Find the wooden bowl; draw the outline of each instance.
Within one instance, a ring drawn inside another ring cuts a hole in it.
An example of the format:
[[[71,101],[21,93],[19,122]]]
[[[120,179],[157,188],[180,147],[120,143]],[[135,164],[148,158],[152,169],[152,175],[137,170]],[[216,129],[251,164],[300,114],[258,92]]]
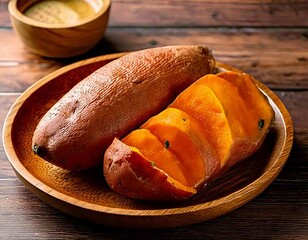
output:
[[[37,0],[10,0],[8,6],[12,24],[16,34],[27,47],[33,52],[42,56],[58,58],[72,57],[84,53],[95,46],[103,36],[108,23],[111,0],[93,0],[92,2],[96,8],[96,13],[71,24],[55,23],[52,24],[48,23],[44,23],[25,16],[24,12],[31,6],[41,1]]]
[[[263,191],[277,176],[287,159],[290,152],[293,140],[293,127],[289,113],[278,97],[264,85],[256,81],[259,88],[264,92],[275,112],[275,121],[267,136],[265,141],[260,150],[251,157],[236,165],[220,178],[209,184],[204,190],[188,201],[173,204],[149,202],[134,200],[118,194],[111,190],[105,182],[101,168],[80,172],[72,172],[61,169],[45,161],[33,154],[31,147],[32,135],[40,119],[53,104],[79,81],[100,67],[124,54],[112,54],[98,57],[78,62],[60,69],[43,78],[26,90],[14,103],[8,114],[4,125],[3,140],[6,153],[13,168],[20,179],[31,191],[44,201],[65,213],[97,223],[112,226],[130,228],[155,228],[180,226],[192,224],[208,220],[230,212],[251,200]],[[219,68],[223,69],[239,71],[225,64],[218,63]]]

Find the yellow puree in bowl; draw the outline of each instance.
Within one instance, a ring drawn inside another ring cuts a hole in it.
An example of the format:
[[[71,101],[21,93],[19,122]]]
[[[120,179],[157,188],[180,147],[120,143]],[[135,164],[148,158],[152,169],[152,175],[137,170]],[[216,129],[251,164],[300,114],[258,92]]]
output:
[[[29,7],[24,13],[27,17],[44,23],[55,24],[73,24],[87,17],[95,14],[98,9],[91,5],[91,1],[87,2],[86,0],[46,0],[37,3]]]

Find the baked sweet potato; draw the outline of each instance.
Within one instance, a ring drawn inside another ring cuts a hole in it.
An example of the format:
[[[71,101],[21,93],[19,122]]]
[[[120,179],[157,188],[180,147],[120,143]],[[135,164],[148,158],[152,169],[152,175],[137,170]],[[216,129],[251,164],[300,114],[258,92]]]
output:
[[[215,75],[209,74],[199,79],[185,90],[164,110],[144,123],[139,129],[135,130],[120,140],[116,139],[106,151],[104,159],[104,175],[110,187],[120,193],[133,198],[160,201],[170,201],[187,199],[195,194],[206,184],[224,172],[233,165],[253,154],[261,145],[272,123],[274,116],[274,112],[267,99],[257,87],[252,77],[247,74],[232,72],[226,72]]]
[[[84,170],[97,166],[102,162],[104,151],[111,143],[114,137],[121,137],[144,122],[151,116],[156,114],[172,102],[177,95],[192,83],[205,74],[212,72],[215,62],[209,50],[203,46],[170,46],[139,51],[128,54],[104,66],[83,80],[74,87],[47,112],[40,121],[34,132],[32,147],[34,152],[44,159],[60,167],[70,170]]]

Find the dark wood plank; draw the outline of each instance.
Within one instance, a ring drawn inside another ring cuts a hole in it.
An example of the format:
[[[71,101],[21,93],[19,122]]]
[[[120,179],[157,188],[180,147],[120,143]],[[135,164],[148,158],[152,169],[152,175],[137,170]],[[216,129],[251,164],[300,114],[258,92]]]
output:
[[[15,175],[13,172],[6,155],[4,149],[2,136],[0,139],[0,182],[4,179],[15,179]],[[0,115],[0,129],[2,130],[3,128],[5,119],[8,112],[12,105],[16,100],[19,96],[21,94],[8,94],[0,93],[0,104],[1,108]],[[3,191],[0,191],[0,199],[1,197],[1,192]]]
[[[24,187],[18,179],[10,181],[6,181],[5,186],[0,185],[2,192],[0,200],[3,212],[0,216],[0,226],[7,231],[0,231],[0,239],[9,239],[6,232],[10,232],[10,239],[111,239],[196,239],[251,239],[251,234],[253,234],[253,239],[295,239],[302,240],[306,239],[308,232],[306,225],[307,206],[305,201],[307,201],[307,189],[302,185],[295,183],[292,192],[283,191],[287,184],[274,183],[264,192],[252,201],[240,208],[222,217],[206,222],[190,226],[170,229],[150,230],[132,230],[114,229],[102,226],[97,226],[63,214],[44,203],[38,199]],[[299,191],[303,194],[298,195]]]
[[[38,80],[44,76],[56,70],[62,66],[64,66],[55,62],[37,62],[12,62],[0,63],[0,67],[1,77],[4,80],[0,82],[0,86],[1,92],[19,92],[23,91]]]
[[[114,2],[111,14],[110,26],[182,26],[197,27],[220,26],[273,26],[308,26],[307,15],[308,4],[307,1],[268,1],[270,0],[254,1],[249,0],[243,1],[235,1],[231,0],[217,1],[205,1],[199,0],[191,1],[179,0],[160,1],[152,0],[148,1],[144,0],[136,1],[119,0]],[[113,15],[118,17],[112,17]]]
[[[238,0],[209,1],[197,0],[192,1],[178,0],[113,0],[109,25],[115,27],[123,26],[131,27],[136,26],[159,27],[173,26],[190,27],[236,26],[241,27],[245,26],[264,27],[274,26],[277,27],[308,27],[307,13],[308,9],[308,2],[304,0],[298,0],[294,1],[290,0],[279,1],[261,0],[263,1],[251,0],[242,1]],[[7,4],[8,0],[0,0],[0,26],[5,27],[10,27],[9,15],[7,9]]]
[[[211,48],[217,60],[229,64],[249,73],[267,85],[271,88],[288,89],[308,89],[308,80],[306,76],[306,71],[308,59],[307,42],[308,44],[308,33],[306,29],[266,29],[253,29],[249,28],[241,29],[228,29],[222,28],[216,29],[177,29],[169,28],[167,29],[136,29],[123,31],[123,29],[110,29],[105,36],[106,46],[109,42],[111,49],[117,51],[134,50],[156,46],[160,46],[178,44],[205,44]]]
[[[0,231],[0,239],[8,239],[8,232],[10,239],[41,239],[46,238],[50,239],[50,233],[54,238],[61,239],[73,239],[86,237],[91,239],[104,238],[121,238],[129,236],[133,239],[149,239],[167,238],[186,239],[190,238],[197,239],[211,238],[236,239],[250,239],[252,233],[255,239],[282,239],[286,236],[292,236],[292,239],[305,239],[308,233],[306,224],[308,194],[307,190],[307,178],[302,174],[306,171],[299,172],[296,179],[288,179],[287,176],[291,174],[295,175],[295,171],[286,166],[285,171],[285,179],[279,176],[264,192],[249,203],[238,209],[214,220],[190,226],[172,229],[152,230],[140,230],[136,231],[113,229],[101,226],[97,226],[61,213],[41,201],[26,188],[15,176],[12,169],[7,169],[7,176],[0,176],[0,227],[7,231]],[[0,160],[0,166],[3,170],[3,162]]]
[[[56,60],[44,58],[35,55],[28,51],[11,30],[7,29],[0,30],[3,37],[0,38],[0,46],[7,46],[2,49],[0,57],[0,75],[2,79],[0,86],[1,92],[21,92],[45,75],[65,65],[82,59],[115,52],[132,51],[147,48],[167,45],[182,44],[205,44],[211,48],[217,60],[229,64],[249,73],[272,89],[308,89],[307,67],[308,57],[307,45],[308,39],[307,29],[252,29],[248,28],[242,29],[226,29],[222,28],[216,29],[189,29],[185,28],[181,29],[171,28],[163,29],[152,29],[136,28],[132,29],[110,28],[103,39],[98,46],[86,54],[76,58],[61,60]]]

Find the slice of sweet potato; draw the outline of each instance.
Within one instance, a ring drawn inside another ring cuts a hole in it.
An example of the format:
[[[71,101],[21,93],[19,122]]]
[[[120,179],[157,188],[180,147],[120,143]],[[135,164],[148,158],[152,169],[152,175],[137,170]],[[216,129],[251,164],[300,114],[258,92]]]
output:
[[[258,149],[270,127],[274,118],[274,112],[266,97],[256,86],[252,77],[247,74],[232,72],[225,72],[215,75],[208,75],[201,80],[195,85],[204,84],[210,88],[219,100],[227,117],[232,137],[232,145],[227,163],[225,163],[226,167],[234,165],[237,162],[250,156]]]
[[[104,159],[104,174],[107,182],[112,189],[126,196],[138,199],[157,201],[174,201],[187,199],[196,193],[195,189],[184,185],[171,177],[163,171],[158,168],[144,157],[137,149],[127,145],[115,138],[113,142],[106,152]]]
[[[123,137],[122,142],[139,150],[145,158],[158,168],[161,169],[171,177],[187,186],[188,182],[183,174],[184,170],[184,166],[183,165],[173,152],[169,151],[168,150],[163,142],[162,142],[154,135],[147,129],[138,129],[133,131],[124,138]]]
[[[219,100],[210,88],[206,86],[199,83],[199,82],[205,80],[203,79],[198,80],[198,84],[193,84],[189,87],[189,91],[183,91],[175,100],[169,107],[177,108],[185,112],[196,120],[201,128],[200,132],[204,135],[211,144],[216,151],[219,157],[220,161],[220,165],[224,165],[229,157],[232,143],[232,137],[231,132],[228,121],[224,110]]]
[[[201,129],[195,119],[181,110],[173,108],[168,108],[152,118],[151,118],[140,127],[147,129],[152,133],[159,138],[161,142],[165,144],[166,151],[170,151],[176,155],[183,167],[183,173],[187,180],[189,186],[197,188],[205,182],[208,178],[211,175],[220,167],[216,153],[207,141],[203,134]]]

